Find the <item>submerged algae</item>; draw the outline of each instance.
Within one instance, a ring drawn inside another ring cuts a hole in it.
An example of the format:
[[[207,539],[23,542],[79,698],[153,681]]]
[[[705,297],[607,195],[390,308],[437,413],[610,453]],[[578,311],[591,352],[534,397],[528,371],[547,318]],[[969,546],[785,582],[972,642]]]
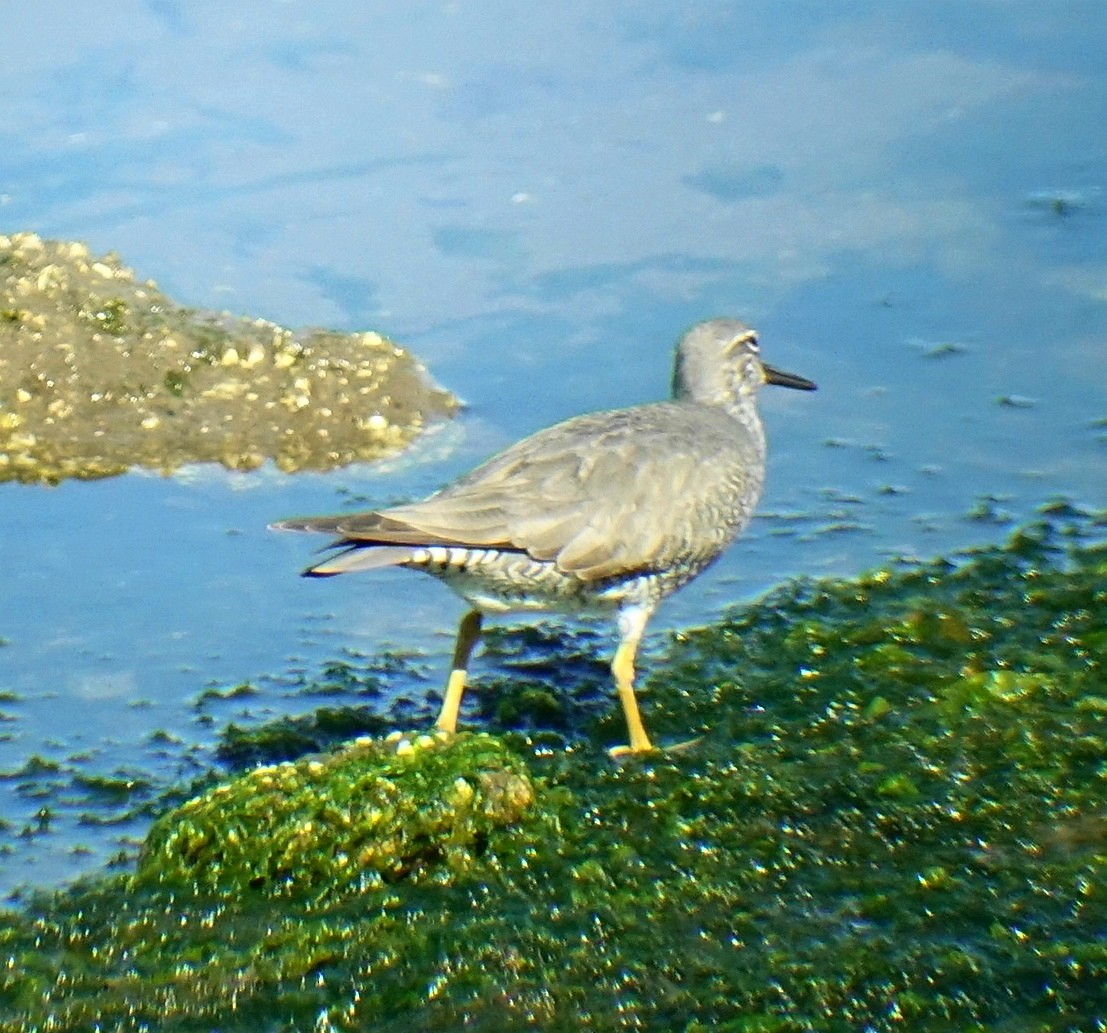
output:
[[[1107,962],[1107,605],[1106,523],[1060,511],[996,549],[852,580],[794,583],[712,627],[682,635],[646,695],[654,723],[678,733],[699,721],[705,737],[696,751],[611,768],[597,746],[525,755],[479,735],[457,740],[472,743],[532,785],[536,800],[509,824],[491,826],[459,866],[430,851],[408,878],[337,881],[324,893],[311,881],[228,886],[202,872],[208,857],[161,875],[107,879],[34,900],[0,930],[0,1029],[349,1030],[558,1028],[758,1031],[1061,1030],[1105,1028]],[[148,849],[155,853],[184,826],[167,816]],[[334,842],[321,834],[313,846],[326,855]],[[442,786],[467,772],[443,770]],[[309,850],[300,871],[316,870]]]
[[[232,469],[254,469],[270,458],[283,470],[326,469],[390,454],[410,443],[429,422],[453,414],[459,403],[447,392],[436,387],[409,353],[375,333],[294,332],[267,321],[197,312],[180,307],[161,293],[152,281],[139,282],[116,255],[95,256],[80,242],[46,241],[31,233],[0,235],[0,481],[56,482],[67,477],[93,478],[114,475],[138,465],[168,473],[186,462],[216,461]]]

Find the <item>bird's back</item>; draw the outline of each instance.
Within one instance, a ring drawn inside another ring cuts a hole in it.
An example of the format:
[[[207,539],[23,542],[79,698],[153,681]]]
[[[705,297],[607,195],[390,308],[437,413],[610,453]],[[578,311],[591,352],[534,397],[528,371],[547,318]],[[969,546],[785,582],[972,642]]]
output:
[[[378,512],[336,518],[311,527],[341,535],[345,544],[411,544],[515,551],[555,565],[559,571],[587,583],[633,573],[668,570],[682,583],[713,559],[747,522],[760,493],[764,469],[764,443],[759,423],[743,424],[720,408],[683,402],[666,402],[578,416],[520,441],[428,499]]]

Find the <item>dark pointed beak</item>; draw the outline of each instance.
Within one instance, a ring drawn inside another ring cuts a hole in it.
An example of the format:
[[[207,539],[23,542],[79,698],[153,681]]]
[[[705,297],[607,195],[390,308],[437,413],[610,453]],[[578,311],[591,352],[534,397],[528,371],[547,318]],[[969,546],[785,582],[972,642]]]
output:
[[[801,376],[779,370],[767,364],[762,363],[765,376],[766,383],[801,390],[817,390],[817,384]]]

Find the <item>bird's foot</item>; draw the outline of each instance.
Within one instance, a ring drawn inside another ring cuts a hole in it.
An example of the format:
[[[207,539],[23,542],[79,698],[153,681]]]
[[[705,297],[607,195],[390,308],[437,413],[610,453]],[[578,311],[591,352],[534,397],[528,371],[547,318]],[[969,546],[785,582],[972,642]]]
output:
[[[665,746],[659,747],[649,742],[644,746],[623,745],[609,748],[608,755],[615,762],[620,764],[630,759],[661,755],[678,754],[692,750],[703,740],[701,736],[696,738]]]

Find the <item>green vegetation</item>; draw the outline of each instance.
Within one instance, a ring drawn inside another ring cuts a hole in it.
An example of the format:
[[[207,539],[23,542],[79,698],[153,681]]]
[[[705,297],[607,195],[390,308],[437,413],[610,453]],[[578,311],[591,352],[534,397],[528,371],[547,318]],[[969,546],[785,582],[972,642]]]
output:
[[[622,734],[614,706],[568,705],[552,713],[558,729],[366,740],[237,775],[159,818],[135,875],[103,876],[10,912],[0,932],[0,1029],[209,1031],[610,1029],[798,1033],[802,1031],[1053,1031],[1103,1029],[1107,1016],[1107,521],[1059,506],[1006,543],[955,559],[879,571],[856,580],[795,582],[710,627],[683,634],[655,669],[645,697],[652,729],[675,739],[703,731],[696,749],[613,767],[599,742]],[[534,687],[532,677],[481,684],[486,712],[515,714]]]

